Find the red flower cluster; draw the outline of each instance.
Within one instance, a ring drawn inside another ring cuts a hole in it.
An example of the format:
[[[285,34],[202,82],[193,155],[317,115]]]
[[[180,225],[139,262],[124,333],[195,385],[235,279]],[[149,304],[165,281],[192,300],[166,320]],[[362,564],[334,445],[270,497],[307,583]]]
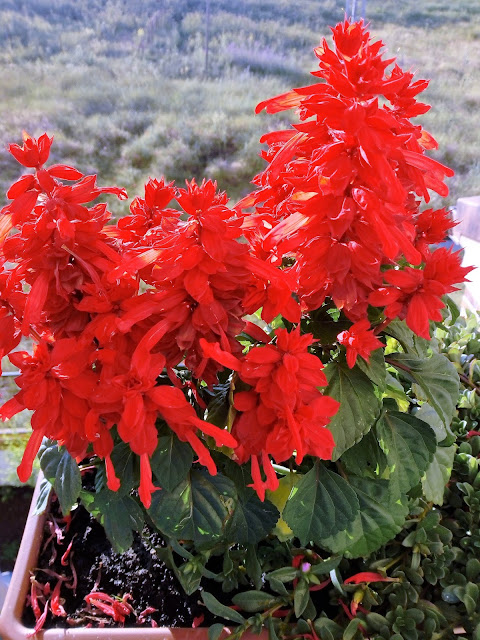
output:
[[[180,388],[158,386],[157,379],[166,365],[170,370],[184,359],[196,375],[212,382],[219,365],[210,366],[197,347],[199,336],[221,340],[227,349],[241,351],[233,336],[243,328],[241,300],[246,293],[247,269],[241,258],[248,249],[234,240],[239,234],[238,223],[227,228],[226,218],[232,216],[211,182],[176,192],[171,185],[153,181],[147,185],[145,200],[135,199],[130,217],[123,219],[118,228],[104,226],[110,216],[105,205],[84,206],[102,193],[113,193],[124,199],[127,193],[117,188],[99,189],[93,176],[85,177],[75,169],[63,165],[44,168],[52,140],[45,135],[37,140],[26,136],[23,147],[11,144],[10,151],[24,166],[35,167],[35,174],[23,176],[7,193],[12,202],[3,209],[1,257],[1,350],[3,355],[19,344],[20,332],[37,340],[32,356],[24,352],[11,354],[11,360],[22,371],[17,381],[21,391],[0,409],[3,420],[26,408],[33,410],[32,434],[19,469],[20,479],[27,480],[43,436],[56,440],[80,459],[90,448],[106,461],[109,488],[120,487],[110,457],[114,442],[110,430],[116,424],[119,435],[140,458],[141,477],[140,496],[147,507],[150,503],[153,486],[149,460],[158,442],[156,419],[162,417],[182,440],[189,442],[212,474],[216,472],[212,458],[198,435],[201,431],[213,437],[219,446],[237,446],[229,432],[200,420]],[[190,216],[188,223],[181,222],[180,212],[164,208],[174,195]],[[150,289],[140,294],[141,276]],[[162,254],[158,265],[150,265]],[[60,180],[75,181],[65,186]]]
[[[324,41],[315,51],[319,61],[319,70],[312,73],[324,82],[297,89],[258,104],[257,112],[265,109],[270,113],[296,108],[302,121],[289,130],[268,133],[262,139],[269,147],[263,155],[269,166],[254,179],[259,188],[238,204],[239,209],[255,206],[254,214],[245,214],[244,231],[258,254],[276,263],[289,257],[288,279],[300,298],[303,309],[317,309],[327,296],[353,321],[365,320],[368,305],[386,307],[387,317],[406,318],[411,330],[428,338],[428,320],[439,320],[439,309],[444,306],[440,297],[464,279],[469,269],[461,268],[458,254],[442,254],[434,259],[427,245],[443,240],[446,231],[453,226],[445,210],[419,212],[421,196],[428,202],[430,189],[447,196],[444,177],[453,175],[452,171],[424,154],[425,150],[437,147],[434,138],[410,120],[430,109],[415,98],[429,84],[394,65],[388,74],[385,69],[395,60],[381,58],[382,41],[372,42],[362,22],[350,24],[347,20],[333,29],[334,51]],[[441,271],[436,267],[443,259],[449,265]]]
[[[325,427],[333,415],[338,411],[339,403],[330,397],[322,395],[318,388],[327,386],[327,380],[322,370],[323,366],[319,358],[307,351],[314,341],[311,334],[301,335],[298,328],[289,333],[284,329],[276,329],[276,343],[254,347],[240,360],[221,350],[220,346],[201,341],[205,354],[237,372],[240,380],[250,386],[249,391],[238,391],[234,398],[234,406],[240,413],[232,432],[239,444],[235,451],[239,464],[251,460],[253,486],[263,501],[266,489],[275,490],[278,486],[278,479],[271,465],[270,455],[278,462],[288,460],[295,451],[297,464],[308,454],[324,459],[331,459],[334,443],[331,432]],[[260,463],[266,474],[265,482],[261,478]]]

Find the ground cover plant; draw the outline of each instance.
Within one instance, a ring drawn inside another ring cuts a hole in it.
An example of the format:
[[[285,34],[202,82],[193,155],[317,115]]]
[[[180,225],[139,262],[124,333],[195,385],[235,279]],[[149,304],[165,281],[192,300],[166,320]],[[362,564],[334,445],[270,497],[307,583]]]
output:
[[[114,225],[106,204],[90,204],[105,193],[126,200],[124,188],[97,186],[96,178],[68,165],[48,163],[53,139],[46,134],[8,147],[19,164],[32,170],[10,186],[0,222],[1,258],[1,350],[21,372],[16,381],[20,391],[0,409],[4,421],[25,409],[32,411],[32,433],[17,473],[26,481],[38,452],[45,477],[39,508],[45,505],[52,486],[66,518],[78,501],[102,523],[116,551],[126,551],[147,520],[167,543],[159,552],[190,595],[199,588],[203,576],[221,582],[225,592],[235,590],[232,609],[204,588],[200,595],[208,611],[240,625],[233,635],[268,624],[271,637],[339,637],[322,592],[331,585],[341,593],[339,615],[352,619],[342,637],[368,633],[361,614],[373,616],[377,602],[367,586],[356,587],[348,605],[349,584],[387,582],[396,596],[395,612],[376,618],[379,638],[393,630],[399,638],[432,637],[444,618],[416,610],[404,613],[403,578],[386,575],[393,563],[350,574],[341,585],[339,567],[378,552],[405,529],[404,547],[416,536],[415,522],[422,522],[411,563],[417,571],[422,555],[429,555],[427,523],[445,546],[451,541],[429,503],[442,502],[456,436],[451,427],[459,395],[459,373],[431,332],[456,310],[446,297],[469,274],[458,253],[430,246],[441,243],[452,223],[446,209],[421,208],[435,194],[448,195],[444,179],[454,172],[424,152],[437,147],[434,137],[413,120],[430,109],[416,98],[428,85],[384,55],[382,41],[372,40],[364,24],[344,22],[333,28],[333,48],[325,40],[314,50],[318,61],[314,83],[263,101],[256,108],[274,114],[295,108],[300,120],[263,136],[265,168],[254,178],[255,189],[232,208],[214,181],[189,179],[184,189],[162,178],[151,180]],[[32,581],[31,602],[39,631],[48,617],[67,617],[60,598],[67,579],[56,574],[52,583]],[[135,612],[127,594],[106,594],[97,590],[85,595],[86,604],[122,625]],[[464,627],[473,628],[478,588],[472,568],[473,588],[454,579],[448,592],[467,609]],[[33,339],[33,353],[16,350],[23,335]],[[224,623],[211,626],[210,638],[220,637]],[[210,564],[223,556],[222,572],[213,572]],[[94,483],[82,484],[82,475],[94,471]],[[467,378],[476,390],[474,363]],[[264,591],[265,571],[272,594]],[[145,624],[156,622],[142,610]],[[70,564],[68,547],[61,564]]]

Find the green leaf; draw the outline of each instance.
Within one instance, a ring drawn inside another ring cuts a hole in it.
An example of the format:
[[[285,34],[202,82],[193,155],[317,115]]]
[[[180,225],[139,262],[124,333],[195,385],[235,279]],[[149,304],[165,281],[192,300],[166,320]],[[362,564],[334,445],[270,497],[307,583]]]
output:
[[[54,441],[44,438],[38,454],[41,468],[45,477],[53,486],[58,498],[63,514],[68,514],[80,495],[81,487],[81,476],[78,466],[76,462],[64,447],[58,447],[58,444]]]
[[[268,640],[279,640],[279,638],[276,632],[274,622],[272,616],[269,616],[266,621],[266,625],[268,630]]]
[[[309,592],[309,585],[305,578],[301,578],[298,582],[294,590],[294,610],[296,618],[300,618],[303,613],[308,605],[310,593]]]
[[[242,624],[245,622],[245,618],[238,612],[222,604],[210,593],[203,591],[202,590],[201,595],[202,600],[209,611],[215,615],[230,621]]]
[[[208,640],[218,640],[222,634],[226,626],[220,623],[216,623],[216,624],[211,625],[208,630]]]
[[[380,445],[386,456],[391,470],[390,479],[398,493],[403,494],[407,492],[419,482],[430,464],[437,446],[435,434],[427,423],[411,415],[403,413],[386,411],[375,427]]]
[[[118,491],[123,495],[129,494],[132,489],[135,485],[134,462],[135,457],[129,445],[125,443],[121,442],[114,447],[111,454],[111,458],[115,471],[116,475],[121,481],[121,486]]]
[[[275,570],[267,574],[266,577],[267,580],[274,579],[278,580],[283,583],[292,582],[297,576],[298,570],[294,567],[283,567]]]
[[[173,432],[168,435],[159,438],[157,447],[152,457],[151,462],[152,471],[159,483],[161,488],[171,492],[185,479],[193,463],[193,453],[189,444],[179,440]]]
[[[234,510],[236,501],[236,492],[233,483],[223,475],[210,476],[207,471],[192,469],[186,478],[171,491],[164,490],[155,492],[152,497],[152,503],[149,514],[156,526],[165,534],[177,539],[193,540],[197,546],[219,538],[224,534],[226,525]]]
[[[442,420],[443,423],[448,430],[452,418],[455,414],[459,391],[459,379],[454,364],[443,354],[436,353],[429,358],[415,358],[407,354],[393,354],[388,357],[393,365],[400,369],[403,375],[415,383],[414,392],[419,400],[427,401],[435,410]]]
[[[215,385],[213,388],[213,397],[209,400],[205,419],[209,422],[221,428],[225,427],[227,423],[228,415],[230,408],[229,398],[230,388],[230,381],[220,385]]]
[[[386,381],[386,367],[383,349],[379,348],[371,353],[369,364],[363,358],[359,357],[357,359],[356,364],[363,373],[382,391],[385,389]]]
[[[449,312],[450,318],[448,324],[450,326],[454,325],[456,321],[460,315],[460,310],[454,301],[450,296],[446,295],[443,298],[443,299]]]
[[[437,442],[441,442],[449,435],[442,419],[435,410],[428,402],[424,402],[412,415],[426,422],[433,430],[436,436]]]
[[[387,458],[380,446],[374,428],[363,437],[361,441],[346,451],[342,456],[341,460],[349,471],[359,476],[376,477],[381,476],[388,466]]]
[[[44,438],[38,454],[41,469],[45,478],[53,484],[55,480],[58,466],[64,450],[60,448],[56,442],[48,439]]]
[[[358,442],[372,427],[380,412],[381,404],[376,392],[376,387],[368,377],[357,366],[350,370],[345,362],[335,362],[325,367],[325,372],[329,381],[325,394],[331,396],[340,403],[340,408],[328,425],[336,444],[333,454],[332,459],[336,460],[348,449]]]
[[[405,321],[394,320],[386,327],[385,332],[388,335],[396,339],[401,345],[406,353],[416,356],[423,357],[427,357],[431,350],[431,343],[432,342],[418,336],[406,325]]]
[[[359,502],[360,509],[357,517],[349,529],[324,539],[321,544],[335,553],[344,553],[348,557],[368,556],[392,538],[401,530],[408,512],[408,506],[399,499],[392,498],[388,480],[358,478],[350,477],[351,487],[355,492]]]
[[[142,509],[135,499],[130,496],[122,496],[105,488],[101,492],[94,494],[82,493],[82,501],[87,510],[95,516],[100,522],[104,528],[108,538],[116,553],[121,553],[127,550],[131,545],[133,541],[133,535],[132,531],[141,531],[144,521]]]
[[[445,487],[451,475],[456,448],[456,444],[449,447],[438,447],[431,463],[427,469],[422,481],[423,490],[427,501],[432,502],[438,505],[442,505],[444,500],[444,495]]]
[[[241,498],[237,501],[234,513],[229,522],[228,531],[228,539],[239,544],[252,545],[256,544],[266,537],[272,530],[275,526],[280,516],[278,509],[269,501],[261,502],[256,494],[253,490],[249,489],[245,498]]]
[[[70,513],[71,508],[76,502],[80,494],[81,488],[81,477],[79,468],[74,458],[65,449],[58,463],[55,477],[54,488],[60,504],[61,510],[64,515]]]
[[[51,493],[53,487],[50,481],[45,478],[43,478],[41,482],[37,499],[35,507],[34,515],[39,515],[44,514],[48,506]]]
[[[338,567],[342,559],[340,556],[333,556],[323,560],[316,564],[311,566],[310,572],[317,576],[325,576],[329,574]]]
[[[341,626],[332,620],[327,618],[324,613],[321,617],[317,618],[314,622],[314,628],[316,632],[322,640],[339,640],[341,636],[343,630]]]
[[[355,493],[344,479],[339,475],[328,470],[318,461],[313,468],[299,480],[292,491],[283,512],[283,518],[300,540],[302,545],[310,541],[318,542],[325,538],[347,528],[355,519],[359,506]]]
[[[356,636],[358,638],[362,638],[363,636],[359,631],[362,621],[359,619],[355,618],[350,621],[345,630],[343,634],[342,640],[354,640]]]
[[[392,376],[391,373],[387,372],[385,389],[383,395],[384,398],[390,398],[394,399],[397,404],[399,410],[404,412],[408,411],[411,401],[411,400],[407,395],[402,385],[399,380]]]
[[[243,611],[251,613],[262,611],[263,612],[278,601],[278,598],[263,591],[253,590],[237,593],[232,599],[233,604],[237,605]]]
[[[252,545],[248,545],[245,557],[245,566],[247,573],[256,589],[260,589],[263,582],[262,578],[263,574],[263,570],[257,555],[257,551],[256,546]]]

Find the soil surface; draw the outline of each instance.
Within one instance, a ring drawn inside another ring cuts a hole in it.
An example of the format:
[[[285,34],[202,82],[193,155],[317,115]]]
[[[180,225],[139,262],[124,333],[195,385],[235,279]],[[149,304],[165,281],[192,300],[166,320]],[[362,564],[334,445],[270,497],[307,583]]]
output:
[[[0,571],[12,571],[20,543],[29,509],[32,497],[33,489],[28,487],[0,486],[0,493]]]
[[[46,601],[49,597],[52,604],[55,587],[61,580],[59,604],[65,609],[65,615],[54,616],[49,612],[44,628],[79,626],[106,627],[114,626],[181,627],[204,626],[212,623],[213,618],[199,600],[199,594],[186,595],[172,571],[156,556],[155,547],[164,546],[163,540],[157,533],[145,528],[141,536],[137,534],[131,548],[123,554],[115,553],[106,537],[103,529],[83,507],[73,510],[70,524],[62,518],[55,500],[46,524],[34,589],[42,612]],[[105,594],[119,601],[123,599],[132,609],[124,618],[115,620],[111,610],[111,603],[103,599],[106,606],[103,610],[93,602],[87,603],[84,598],[92,592]],[[27,606],[23,619],[26,626],[35,627],[35,618],[31,606]],[[32,595],[27,598],[31,605]]]

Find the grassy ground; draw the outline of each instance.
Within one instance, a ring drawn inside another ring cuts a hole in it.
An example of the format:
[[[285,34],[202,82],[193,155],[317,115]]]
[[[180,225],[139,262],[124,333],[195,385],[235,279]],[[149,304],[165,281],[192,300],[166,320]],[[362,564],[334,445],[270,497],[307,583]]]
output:
[[[115,182],[127,187],[132,196],[141,191],[146,178],[163,174],[182,183],[185,178],[211,176],[235,198],[248,191],[250,178],[260,169],[258,138],[264,131],[279,126],[280,116],[253,116],[256,102],[308,81],[308,71],[316,67],[312,49],[328,31],[328,25],[342,19],[344,3],[339,0],[305,0],[293,9],[287,0],[242,1],[210,0],[208,80],[205,76],[205,0],[145,0],[135,14],[126,1],[59,0],[53,5],[45,0],[0,0],[0,84],[2,88],[0,130],[0,189],[3,193],[19,171],[4,149],[7,142],[19,139],[22,128],[36,135],[44,131],[55,134],[54,161],[67,161],[87,172],[99,171],[101,183]],[[418,70],[418,76],[432,79],[425,99],[435,106],[421,121],[441,143],[436,157],[456,170],[447,204],[452,206],[458,197],[480,192],[480,162],[477,155],[480,137],[476,114],[480,100],[480,6],[467,0],[402,0],[367,0],[367,14],[372,34],[385,40],[389,53],[396,54],[401,65]],[[116,207],[119,216],[126,208]]]

